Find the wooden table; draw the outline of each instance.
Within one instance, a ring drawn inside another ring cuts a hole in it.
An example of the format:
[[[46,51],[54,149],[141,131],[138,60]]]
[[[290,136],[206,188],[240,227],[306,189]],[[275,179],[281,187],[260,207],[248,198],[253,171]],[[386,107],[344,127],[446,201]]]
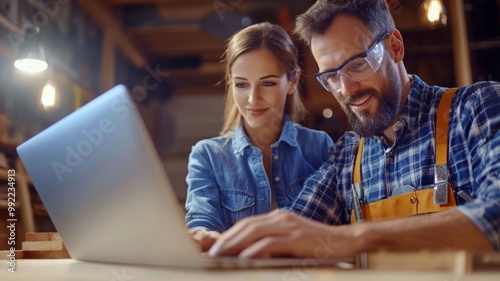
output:
[[[5,262],[0,269],[0,280],[33,280],[42,281],[46,280],[57,281],[83,280],[122,281],[176,280],[197,281],[254,281],[258,280],[287,281],[331,281],[344,280],[354,281],[358,280],[369,281],[414,281],[456,281],[460,280],[489,281],[500,281],[500,271],[484,272],[478,272],[459,274],[448,271],[415,270],[407,271],[363,270],[344,270],[324,268],[307,269],[295,268],[273,269],[249,269],[227,270],[200,270],[157,267],[118,265],[76,261],[72,259],[53,259],[51,260],[18,260],[16,266],[16,273],[10,273]]]

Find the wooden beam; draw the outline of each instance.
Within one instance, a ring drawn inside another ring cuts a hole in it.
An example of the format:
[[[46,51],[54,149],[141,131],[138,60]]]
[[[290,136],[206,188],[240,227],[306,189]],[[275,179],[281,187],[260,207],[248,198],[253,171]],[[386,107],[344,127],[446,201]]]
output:
[[[3,41],[0,41],[0,56],[1,56],[9,60],[14,60],[16,56],[16,53],[13,47]]]
[[[449,1],[450,9],[450,22],[452,30],[453,47],[454,51],[455,66],[456,86],[462,86],[472,84],[472,75],[469,44],[465,16],[463,1]]]
[[[168,21],[175,22],[197,22],[209,13],[214,11],[213,3],[209,2],[203,4],[196,2],[198,3],[181,2],[183,3],[172,4],[174,3],[167,3],[157,4],[159,15],[160,13],[161,17]]]
[[[137,68],[144,68],[147,64],[147,59],[137,47],[124,30],[120,22],[112,12],[99,1],[93,0],[76,0],[77,4],[97,23],[98,23],[105,32],[108,31],[111,35],[116,47],[120,49],[125,57]]]
[[[139,42],[144,46],[146,51],[152,56],[165,55],[173,56],[178,55],[187,55],[191,54],[200,55],[210,51],[211,52],[217,52],[221,55],[224,49],[225,44],[225,40],[210,36],[202,30],[201,26],[197,24],[184,24],[184,25],[153,27],[143,27],[130,29],[130,34]]]
[[[101,2],[105,2],[108,5],[119,6],[123,6],[144,5],[148,5],[155,4],[157,5],[172,4],[176,5],[177,4],[185,4],[198,3],[199,5],[200,1],[198,0],[105,0]]]
[[[13,32],[18,35],[21,36],[23,35],[23,32],[21,28],[14,23],[8,18],[2,14],[0,14],[0,24],[6,28],[11,32]]]
[[[100,91],[103,92],[107,91],[115,85],[115,59],[116,55],[115,50],[116,50],[115,45],[112,39],[111,31],[109,29],[104,32],[101,55],[102,59],[101,60],[101,68],[100,66],[101,71],[100,80]]]

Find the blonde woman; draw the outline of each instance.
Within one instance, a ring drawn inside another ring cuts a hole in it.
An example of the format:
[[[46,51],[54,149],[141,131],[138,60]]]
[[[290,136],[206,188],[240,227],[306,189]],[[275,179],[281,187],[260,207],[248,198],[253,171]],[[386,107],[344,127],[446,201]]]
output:
[[[300,191],[303,181],[324,162],[333,143],[330,137],[324,132],[306,128],[296,123],[301,120],[305,112],[298,89],[298,85],[301,72],[299,67],[297,50],[287,33],[279,26],[265,22],[250,26],[238,32],[229,39],[225,53],[226,78],[227,94],[223,129],[220,136],[198,142],[192,149],[189,159],[187,180],[188,188],[186,204],[186,222],[196,240],[203,246],[206,240],[210,241],[242,218],[271,211],[285,206],[293,201]]]

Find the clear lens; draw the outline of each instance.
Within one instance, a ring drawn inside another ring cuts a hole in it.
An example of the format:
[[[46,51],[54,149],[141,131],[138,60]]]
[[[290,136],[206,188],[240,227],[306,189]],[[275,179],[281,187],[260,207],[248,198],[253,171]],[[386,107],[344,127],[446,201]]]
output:
[[[383,41],[379,41],[366,55],[366,57],[361,57],[355,58],[344,66],[339,70],[323,73],[317,76],[317,79],[326,90],[331,92],[338,91],[341,87],[340,75],[348,76],[352,81],[360,81],[366,79],[375,73],[380,67],[383,59],[384,47]]]

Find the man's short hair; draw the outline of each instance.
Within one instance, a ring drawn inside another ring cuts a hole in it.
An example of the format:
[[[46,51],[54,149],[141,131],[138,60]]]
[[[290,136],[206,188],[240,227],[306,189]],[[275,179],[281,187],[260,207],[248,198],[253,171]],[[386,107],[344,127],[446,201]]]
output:
[[[297,17],[295,32],[303,40],[309,45],[312,37],[316,35],[321,35],[325,33],[337,15],[343,14],[353,16],[359,18],[366,26],[369,31],[376,36],[386,31],[390,31],[395,29],[394,21],[387,5],[386,0],[318,0],[315,4],[308,9],[305,13]]]

